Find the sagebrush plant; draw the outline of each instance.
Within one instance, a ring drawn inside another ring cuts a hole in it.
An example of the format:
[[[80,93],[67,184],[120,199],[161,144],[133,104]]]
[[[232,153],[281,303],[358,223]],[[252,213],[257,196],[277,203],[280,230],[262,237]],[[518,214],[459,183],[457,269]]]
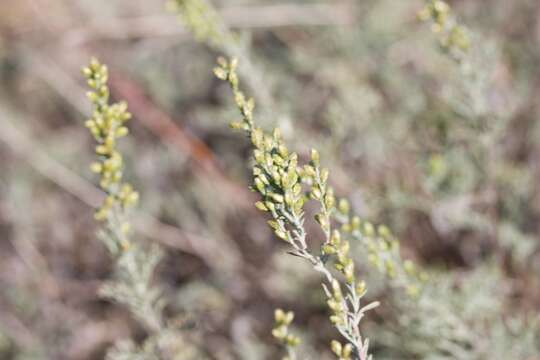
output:
[[[85,124],[96,141],[95,152],[98,160],[91,164],[91,170],[99,175],[99,185],[106,195],[102,205],[95,213],[95,218],[105,224],[98,234],[107,247],[113,259],[115,267],[115,278],[100,289],[100,293],[105,297],[113,300],[126,307],[144,326],[149,335],[141,347],[129,340],[121,341],[107,353],[107,358],[113,360],[156,359],[183,359],[192,358],[197,352],[192,343],[184,343],[174,321],[166,321],[162,311],[165,304],[160,287],[153,284],[152,280],[156,267],[162,256],[162,250],[156,245],[139,242],[132,239],[131,213],[138,201],[139,196],[132,186],[123,179],[125,168],[122,154],[118,148],[118,140],[128,134],[126,123],[131,117],[125,102],[110,103],[110,91],[107,84],[108,78],[108,68],[93,57],[87,67],[82,70],[90,90],[87,95],[93,106],[91,118]]]
[[[236,104],[242,116],[241,120],[230,125],[234,128],[244,131],[251,141],[255,163],[253,167],[253,189],[260,194],[262,200],[255,203],[258,209],[269,213],[272,218],[268,223],[277,237],[286,242],[290,247],[289,253],[305,260],[311,264],[314,270],[321,273],[324,277],[323,289],[327,297],[327,304],[331,312],[330,320],[347,342],[343,347],[339,341],[334,340],[332,349],[340,358],[347,359],[352,356],[362,360],[371,358],[368,352],[369,342],[361,333],[359,326],[365,312],[377,306],[377,301],[364,305],[360,302],[366,291],[366,284],[356,276],[354,263],[349,254],[350,245],[348,240],[343,238],[339,229],[332,227],[331,216],[336,207],[334,191],[328,184],[329,171],[321,167],[319,153],[312,149],[309,163],[301,167],[298,162],[298,154],[289,151],[282,138],[279,129],[275,128],[272,133],[266,132],[255,124],[253,117],[254,99],[246,97],[240,88],[236,68],[238,63],[235,58],[230,61],[220,57],[215,73],[217,77],[229,83]],[[324,234],[324,241],[318,254],[309,247],[304,222],[304,204],[309,197],[319,203],[320,209],[315,218]],[[331,270],[330,262],[334,262],[334,266],[342,275],[342,279],[337,278]],[[303,188],[302,184],[307,186],[307,196]]]

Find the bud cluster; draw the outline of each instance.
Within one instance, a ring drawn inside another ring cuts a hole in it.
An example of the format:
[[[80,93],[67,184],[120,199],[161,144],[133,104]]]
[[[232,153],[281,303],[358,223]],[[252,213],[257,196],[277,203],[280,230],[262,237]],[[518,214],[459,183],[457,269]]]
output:
[[[294,318],[294,313],[291,311],[286,312],[281,309],[276,309],[274,313],[274,326],[272,330],[272,334],[275,339],[277,339],[280,344],[284,346],[287,350],[288,355],[281,360],[293,360],[294,356],[294,348],[300,343],[300,339],[294,335],[289,332],[289,327],[292,322]]]
[[[332,340],[331,344],[331,348],[334,353],[338,358],[340,360],[351,360],[352,350],[353,350],[351,345],[347,343],[344,347],[339,341],[335,340]]]
[[[260,210],[272,213],[272,219],[268,223],[277,237],[291,244],[297,251],[299,255],[306,250],[305,237],[302,227],[303,219],[303,206],[306,199],[301,186],[301,173],[298,164],[298,154],[290,152],[284,143],[279,129],[274,129],[273,133],[267,133],[253,123],[254,100],[246,97],[239,88],[238,77],[236,73],[237,62],[234,58],[231,62],[219,57],[218,62],[219,66],[213,70],[216,76],[224,81],[228,81],[233,91],[234,100],[242,115],[242,120],[231,123],[231,128],[244,130],[249,137],[253,146],[253,157],[255,161],[253,168],[253,182],[252,189],[261,195],[261,200],[254,205]],[[287,225],[298,228],[291,231]]]
[[[82,71],[91,90],[86,94],[93,106],[92,117],[85,122],[96,142],[95,152],[98,158],[90,167],[93,172],[99,174],[100,178],[99,185],[107,194],[103,203],[95,214],[96,219],[102,221],[107,220],[114,228],[116,237],[123,239],[121,242],[124,247],[128,245],[124,235],[129,231],[130,225],[126,218],[126,212],[138,202],[139,195],[129,184],[122,181],[124,165],[122,154],[117,150],[117,140],[127,135],[128,130],[125,124],[131,117],[125,102],[109,104],[108,72],[107,67],[94,58]]]

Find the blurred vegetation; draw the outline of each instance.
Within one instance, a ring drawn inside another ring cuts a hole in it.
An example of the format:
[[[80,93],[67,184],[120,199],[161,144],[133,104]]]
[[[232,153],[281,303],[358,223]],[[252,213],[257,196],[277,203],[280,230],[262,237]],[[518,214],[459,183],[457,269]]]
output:
[[[540,359],[540,4],[534,0],[454,0],[443,6],[441,1],[255,0],[177,0],[173,2],[81,0],[3,0],[0,16],[0,274],[0,359],[152,359],[165,347],[176,355],[162,352],[157,358],[274,359],[294,352],[298,359],[329,359],[348,354],[331,340],[338,337],[330,321],[320,276],[308,264],[286,254],[287,244],[279,242],[254,204],[260,198],[247,190],[252,183],[251,143],[226,127],[239,116],[227,89],[212,73],[218,55],[239,58],[238,75],[255,99],[257,123],[266,131],[278,126],[287,148],[297,153],[300,164],[312,160],[311,148],[317,148],[338,202],[330,222],[342,232],[359,278],[366,282],[365,303],[376,301],[381,305],[367,312],[360,326],[374,359]],[[109,64],[110,97],[130,104],[130,134],[118,145],[123,157],[123,178],[140,191],[139,208],[130,216],[137,255],[122,264],[149,264],[140,274],[155,301],[159,297],[157,326],[151,326],[130,314],[132,296],[118,297],[109,279],[125,280],[110,246],[97,240],[94,212],[105,198],[88,166],[93,160],[94,140],[83,125],[92,114],[81,69],[92,55]],[[320,210],[307,203],[305,226],[310,246],[325,245],[326,233],[313,218]],[[274,313],[276,308],[294,311],[294,323],[288,312]],[[100,297],[107,289],[116,302]]]

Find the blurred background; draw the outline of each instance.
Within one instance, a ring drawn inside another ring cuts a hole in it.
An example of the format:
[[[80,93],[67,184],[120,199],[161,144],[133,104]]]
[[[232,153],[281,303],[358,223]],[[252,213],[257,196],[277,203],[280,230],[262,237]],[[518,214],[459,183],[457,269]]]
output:
[[[257,197],[250,192],[249,142],[226,125],[237,116],[227,90],[211,73],[216,57],[231,50],[197,39],[161,1],[125,0],[1,0],[0,13],[0,359],[103,359],[111,343],[130,337],[142,342],[147,333],[124,308],[99,297],[97,289],[111,276],[112,263],[104,245],[97,238],[93,211],[103,198],[88,167],[93,158],[93,141],[83,125],[90,111],[81,69],[93,54],[109,66],[112,98],[126,100],[132,113],[131,135],[122,141],[129,181],[141,192],[141,212],[134,218],[139,238],[162,245],[165,255],[157,268],[154,281],[161,286],[168,303],[164,311],[187,324],[188,330],[202,336],[207,356],[213,359],[277,359],[279,351],[270,334],[276,306],[296,312],[295,332],[301,336],[304,359],[331,359],[328,343],[336,335],[330,325],[318,275],[296,258],[287,255],[266,225],[266,216],[252,206]],[[429,24],[418,20],[423,1],[213,0],[224,23],[238,33],[249,67],[244,74],[257,101],[261,124],[280,127],[290,148],[306,159],[311,147],[317,147],[338,196],[348,198],[356,214],[376,224],[386,224],[400,238],[402,254],[434,274],[426,289],[431,302],[414,306],[370,272],[361,249],[353,248],[362,276],[367,279],[370,299],[382,301],[363,325],[376,359],[540,359],[540,53],[540,3],[535,0],[462,0],[449,2],[457,19],[467,28],[471,41],[465,65],[443,50]]]

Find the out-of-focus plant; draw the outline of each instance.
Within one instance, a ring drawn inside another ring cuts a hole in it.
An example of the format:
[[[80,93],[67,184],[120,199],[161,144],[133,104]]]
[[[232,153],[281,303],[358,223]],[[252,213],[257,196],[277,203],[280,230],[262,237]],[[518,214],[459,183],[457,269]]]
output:
[[[445,2],[441,0],[429,0],[423,9],[419,13],[420,19],[430,22],[432,31],[437,35],[440,46],[444,51],[449,53],[456,61],[461,61],[470,48],[470,37],[468,33],[468,29],[459,23],[451,10],[450,6]]]
[[[228,28],[221,17],[213,6],[205,0],[171,0],[166,3],[169,10],[179,14],[183,22],[198,40],[207,44],[212,47],[229,47],[236,43],[236,37]]]
[[[140,197],[128,182],[123,181],[124,167],[123,157],[117,146],[118,139],[129,134],[125,123],[132,117],[127,111],[127,106],[125,102],[109,104],[108,69],[96,59],[92,59],[89,65],[83,69],[83,73],[91,90],[87,94],[93,106],[91,118],[85,122],[96,142],[95,152],[98,160],[91,165],[91,170],[100,176],[99,186],[107,194],[102,206],[94,213],[97,220],[104,222],[104,226],[98,234],[114,259],[116,277],[101,288],[101,294],[127,307],[132,314],[143,324],[149,335],[141,346],[137,345],[130,340],[120,341],[107,354],[107,358],[113,360],[152,359],[186,359],[200,356],[193,345],[184,341],[174,322],[167,322],[163,316],[164,301],[159,287],[152,284],[152,276],[161,258],[161,251],[157,245],[138,242],[131,239],[131,228],[130,213]]]
[[[383,1],[372,6],[373,16],[366,15],[360,26],[349,31],[329,30],[315,40],[317,52],[303,45],[297,53],[299,71],[308,68],[319,82],[336,95],[329,102],[324,118],[326,129],[333,136],[321,136],[318,140],[325,153],[348,170],[360,162],[363,170],[348,178],[357,186],[363,218],[377,219],[387,216],[384,222],[396,225],[398,229],[411,228],[417,216],[427,216],[438,234],[447,239],[460,232],[472,231],[483,240],[474,254],[470,251],[472,244],[454,243],[467,262],[475,261],[485,246],[493,253],[495,241],[521,262],[535,252],[534,235],[524,225],[531,216],[530,203],[533,190],[530,165],[517,161],[506,145],[512,135],[510,124],[521,101],[500,85],[500,77],[507,69],[500,40],[493,36],[488,37],[472,26],[465,26],[448,4],[441,1],[427,1],[420,17],[432,24],[439,51],[431,53],[429,45],[422,49],[422,58],[416,58],[399,45],[401,37],[395,28],[382,31],[376,15],[394,7],[395,2]],[[414,66],[421,76],[418,81],[403,69],[409,65]],[[405,4],[402,16],[406,18],[408,11]],[[395,60],[401,56],[405,58],[404,63]]]
[[[418,301],[412,302],[405,298],[393,297],[392,301],[396,306],[395,310],[396,322],[391,321],[392,316],[388,316],[386,326],[380,326],[376,342],[383,349],[380,358],[385,359],[404,358],[427,359],[501,359],[514,358],[525,359],[535,356],[540,350],[539,338],[540,334],[540,319],[537,314],[526,319],[511,313],[506,316],[501,316],[508,294],[499,271],[490,266],[483,266],[469,273],[454,274],[444,273],[433,274],[433,281],[426,285],[423,293]]]
[[[368,221],[363,221],[357,216],[351,214],[349,202],[345,199],[340,199],[336,210],[333,215],[337,222],[341,224],[341,231],[352,239],[351,244],[356,245],[360,245],[362,252],[369,263],[369,269],[374,269],[388,278],[391,285],[395,287],[405,289],[409,296],[413,298],[418,296],[428,278],[427,272],[421,269],[411,260],[403,260],[400,253],[400,245],[398,239],[393,235],[388,227],[384,225],[380,225],[376,227]]]
[[[274,317],[274,326],[272,330],[272,334],[279,344],[285,348],[287,355],[281,360],[296,360],[297,356],[295,350],[295,349],[301,341],[297,336],[290,333],[289,328],[294,318],[294,313],[290,311],[286,312],[279,308],[275,310]]]
[[[266,71],[259,61],[255,60],[247,38],[232,31],[218,12],[208,0],[168,0],[167,5],[170,10],[179,14],[182,21],[199,41],[225,54],[229,57],[236,57],[244,65],[238,70],[246,80],[247,85],[263,108],[261,115],[263,124],[276,120],[281,127],[287,127],[287,133],[292,132],[290,124],[290,117],[274,99],[274,94],[272,82],[272,78],[266,75]]]
[[[420,18],[430,23],[444,53],[449,55],[458,64],[459,74],[449,87],[450,91],[446,97],[457,116],[444,118],[435,124],[442,130],[436,132],[437,149],[430,151],[425,161],[426,177],[424,184],[429,192],[442,203],[434,208],[434,223],[439,224],[446,223],[456,227],[470,227],[497,237],[500,244],[521,261],[531,255],[536,247],[522,225],[527,214],[514,205],[523,201],[532,190],[528,171],[512,159],[513,155],[505,150],[503,145],[507,140],[509,126],[518,104],[517,98],[512,104],[500,105],[509,101],[496,92],[495,76],[502,60],[500,44],[460,24],[449,5],[442,0],[431,0],[420,12]],[[490,207],[491,214],[476,209]],[[459,195],[462,201],[455,201]],[[497,213],[495,221],[493,213]],[[452,196],[453,202],[448,201]]]
[[[106,221],[106,233],[107,245],[112,253],[119,253],[121,249],[128,250],[131,244],[128,237],[131,226],[128,218],[129,212],[138,200],[139,196],[129,183],[123,181],[123,175],[124,167],[122,154],[117,150],[117,143],[118,139],[128,134],[128,129],[124,124],[132,117],[127,111],[127,104],[123,102],[119,103],[109,104],[108,71],[107,67],[99,63],[96,59],[92,59],[88,67],[83,68],[83,73],[86,77],[88,85],[91,89],[87,95],[93,106],[92,117],[84,123],[90,131],[96,142],[95,152],[98,157],[98,161],[91,164],[91,170],[100,176],[99,186],[107,195],[102,205],[95,214],[95,218],[100,221]]]

